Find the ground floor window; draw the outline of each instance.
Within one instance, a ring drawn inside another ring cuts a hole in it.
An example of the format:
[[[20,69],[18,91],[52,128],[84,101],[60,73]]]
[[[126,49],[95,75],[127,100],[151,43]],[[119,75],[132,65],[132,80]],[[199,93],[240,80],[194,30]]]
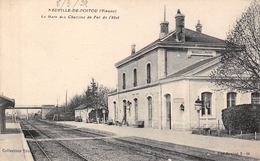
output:
[[[212,93],[208,92],[205,92],[201,94],[202,103],[202,107],[201,114],[203,116],[207,114],[208,115],[212,115]]]
[[[254,104],[260,104],[260,93],[256,92],[255,92],[251,94],[251,103]]]
[[[236,105],[236,95],[238,95],[234,92],[231,92],[227,93],[227,108],[231,107]]]

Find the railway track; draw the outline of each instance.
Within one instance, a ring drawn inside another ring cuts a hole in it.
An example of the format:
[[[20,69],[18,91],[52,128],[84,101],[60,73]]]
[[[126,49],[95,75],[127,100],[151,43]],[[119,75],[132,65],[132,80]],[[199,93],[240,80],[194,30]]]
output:
[[[48,142],[52,142],[52,147],[54,143],[55,144],[57,145],[57,144],[66,149],[66,151],[68,151],[70,152],[69,155],[74,156],[70,159],[76,160],[80,160],[85,161],[89,160],[84,156],[77,152],[73,149],[67,146],[67,145],[56,139],[50,135],[44,132],[40,129],[34,126],[34,125],[27,121],[22,121],[25,122],[32,127],[38,132],[39,132],[44,135],[51,139],[52,140]],[[41,144],[31,133],[30,130],[26,129],[25,129],[30,135],[33,140],[42,152],[47,160],[51,161],[52,160],[56,160],[58,159],[54,157],[51,157],[49,156],[47,151],[48,147],[43,147],[43,144],[41,140]],[[40,160],[44,158],[40,157],[35,157],[34,156],[35,160]],[[57,150],[56,148],[56,150],[62,152],[66,152],[63,150]],[[67,160],[69,158],[64,158],[64,160]],[[51,145],[47,145],[50,147],[51,147]],[[63,160],[62,159],[62,158],[58,158],[59,159]],[[57,147],[59,148],[59,146],[54,146]],[[54,147],[50,148],[53,149],[53,148]]]
[[[173,156],[174,154],[175,158],[173,159],[182,159],[176,156],[185,157],[186,159],[195,160],[199,160],[212,161],[212,159],[207,159],[203,157],[203,158],[199,156],[195,155],[188,154],[183,152],[170,150],[168,149],[156,147],[157,146],[148,142],[144,143],[137,142],[132,140],[131,141],[121,138],[112,138],[117,141],[112,141],[105,138],[99,138],[99,140],[104,142],[104,144],[110,142],[108,143],[116,147],[126,148],[125,147],[125,142],[127,145],[128,149],[131,149],[132,151],[136,151],[144,153],[147,155],[150,155],[154,157],[163,159],[167,160]],[[67,126],[56,124],[52,122],[47,122],[48,124],[57,126],[62,128],[64,127],[68,128]],[[87,131],[89,133],[91,133],[96,135],[105,136],[98,133]],[[85,131],[81,129],[73,129],[78,131],[84,133],[86,133],[86,131]],[[148,149],[154,149],[152,150],[146,150]],[[160,152],[163,150],[163,153]]]
[[[185,160],[200,160],[211,161],[215,159],[204,158],[206,157],[201,157],[197,155],[188,154],[183,152],[170,150],[160,147],[160,148],[155,146],[155,144],[152,144],[148,142],[144,143],[146,144],[136,141],[130,141],[123,138],[115,138],[115,137],[112,139],[100,138],[98,139],[104,143],[102,144],[106,144],[108,143],[118,148],[123,148],[127,147],[128,149],[132,151],[136,151],[140,154],[143,153],[143,154],[152,156],[158,159],[161,158],[159,159],[167,160],[171,158],[176,160],[182,160],[182,158],[185,158]],[[82,129],[73,129],[75,130],[84,133],[91,133],[95,135],[103,136],[105,136],[101,134],[96,132],[86,131]],[[63,128],[70,128],[64,125],[61,125],[51,122],[45,122],[51,125],[57,126]]]
[[[51,159],[46,152],[42,147],[37,140],[32,134],[30,131],[31,130],[25,129],[30,136],[34,141],[34,142],[40,150],[44,156],[42,159],[46,160],[47,159],[49,161],[51,161]]]
[[[51,139],[39,142],[39,144],[47,144],[55,142],[60,145],[54,145],[57,149],[61,147],[68,150],[63,150],[59,153],[65,154],[67,153],[73,155],[77,155],[77,159],[73,158],[68,160],[118,160],[118,161],[125,160],[157,160],[165,160],[197,160],[197,161],[201,160],[205,161],[216,160],[241,160],[241,158],[234,156],[228,156],[229,158],[225,156],[221,156],[216,152],[208,150],[203,150],[175,144],[167,143],[141,138],[135,137],[120,137],[104,132],[96,130],[92,131],[92,129],[77,129],[71,126],[66,126],[52,122],[46,121],[39,121],[28,124],[28,126],[30,126],[43,136]],[[67,136],[71,135],[71,139],[65,138],[64,139],[64,135]],[[58,130],[59,134],[55,135]],[[44,148],[41,149],[45,150]],[[69,151],[71,152],[64,152]]]

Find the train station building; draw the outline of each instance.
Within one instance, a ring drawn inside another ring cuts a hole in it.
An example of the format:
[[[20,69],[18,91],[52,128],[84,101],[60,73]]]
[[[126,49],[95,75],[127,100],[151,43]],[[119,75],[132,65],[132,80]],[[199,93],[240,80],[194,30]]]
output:
[[[220,62],[220,52],[225,46],[225,41],[202,33],[202,24],[198,21],[194,30],[185,28],[185,16],[178,9],[175,19],[175,30],[170,32],[169,29],[169,24],[164,17],[164,20],[160,25],[160,29],[159,38],[138,51],[135,51],[135,45],[132,45],[132,50],[129,56],[115,64],[118,72],[118,81],[117,90],[109,94],[108,101],[109,117],[115,121],[125,122],[131,125],[140,120],[144,121],[145,127],[149,127],[162,129],[189,130],[198,127],[198,123],[202,127],[217,128],[215,127],[222,123],[221,110],[235,105],[254,102],[259,104],[260,96],[258,93],[250,93],[242,94],[235,91],[220,91],[216,92],[216,87],[211,83],[209,75],[213,69],[217,67]],[[197,111],[194,106],[195,102],[198,98],[203,102],[201,110]]]

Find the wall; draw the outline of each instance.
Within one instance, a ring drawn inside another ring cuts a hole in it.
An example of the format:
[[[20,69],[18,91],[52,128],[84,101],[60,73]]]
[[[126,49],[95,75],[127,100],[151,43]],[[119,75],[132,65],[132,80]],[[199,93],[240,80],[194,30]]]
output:
[[[134,88],[133,85],[133,71],[136,67],[137,71],[137,87],[140,86],[146,85],[147,83],[147,64],[150,63],[151,65],[151,82],[154,82],[158,80],[158,69],[157,54],[157,50],[155,50],[145,55],[140,59],[134,60],[124,65],[123,65],[118,68],[118,91],[122,91],[123,82],[122,77],[123,73],[125,73],[126,77],[126,89]]]
[[[118,94],[118,95],[109,96],[108,101],[109,113],[109,117],[113,119],[114,121],[114,113],[115,115],[114,107],[114,103],[112,102],[116,102],[116,108],[118,111],[118,119],[117,121],[121,122],[123,118],[124,112],[123,105],[123,101],[126,100],[126,102],[131,102],[131,106],[127,105],[126,115],[127,117],[128,124],[131,125],[135,124],[135,112],[134,99],[138,99],[138,120],[146,121],[145,122],[145,127],[148,127],[148,102],[147,97],[152,97],[152,127],[155,128],[159,128],[160,126],[160,122],[159,95],[158,91],[159,91],[158,85],[154,87],[146,88],[128,92]]]
[[[84,108],[86,109],[75,110],[75,117],[80,116],[81,117],[83,122],[87,122],[87,120],[89,117],[88,118],[89,113],[95,108]]]
[[[169,127],[167,126],[166,117],[166,96],[168,93],[171,97],[171,125],[170,129],[179,130],[181,130],[187,128],[186,125],[188,123],[189,119],[189,112],[187,109],[189,97],[186,95],[190,92],[188,92],[189,89],[188,82],[184,80],[180,80],[182,81],[177,81],[166,83],[165,82],[162,86],[162,113],[163,129],[168,129]],[[180,105],[183,104],[185,109],[183,110],[185,111],[180,110]]]
[[[197,56],[190,56],[192,57],[188,58],[188,51],[187,49],[185,50],[168,50],[167,53],[167,75],[170,75],[174,73],[191,65],[204,59],[212,58],[213,57]]]

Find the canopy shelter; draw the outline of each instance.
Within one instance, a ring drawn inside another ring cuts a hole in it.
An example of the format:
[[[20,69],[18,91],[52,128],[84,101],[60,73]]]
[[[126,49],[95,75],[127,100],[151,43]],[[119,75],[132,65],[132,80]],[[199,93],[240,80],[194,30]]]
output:
[[[13,108],[15,104],[15,100],[4,96],[0,96],[0,133],[3,133],[5,131],[6,127],[5,112],[5,110],[9,108]]]

